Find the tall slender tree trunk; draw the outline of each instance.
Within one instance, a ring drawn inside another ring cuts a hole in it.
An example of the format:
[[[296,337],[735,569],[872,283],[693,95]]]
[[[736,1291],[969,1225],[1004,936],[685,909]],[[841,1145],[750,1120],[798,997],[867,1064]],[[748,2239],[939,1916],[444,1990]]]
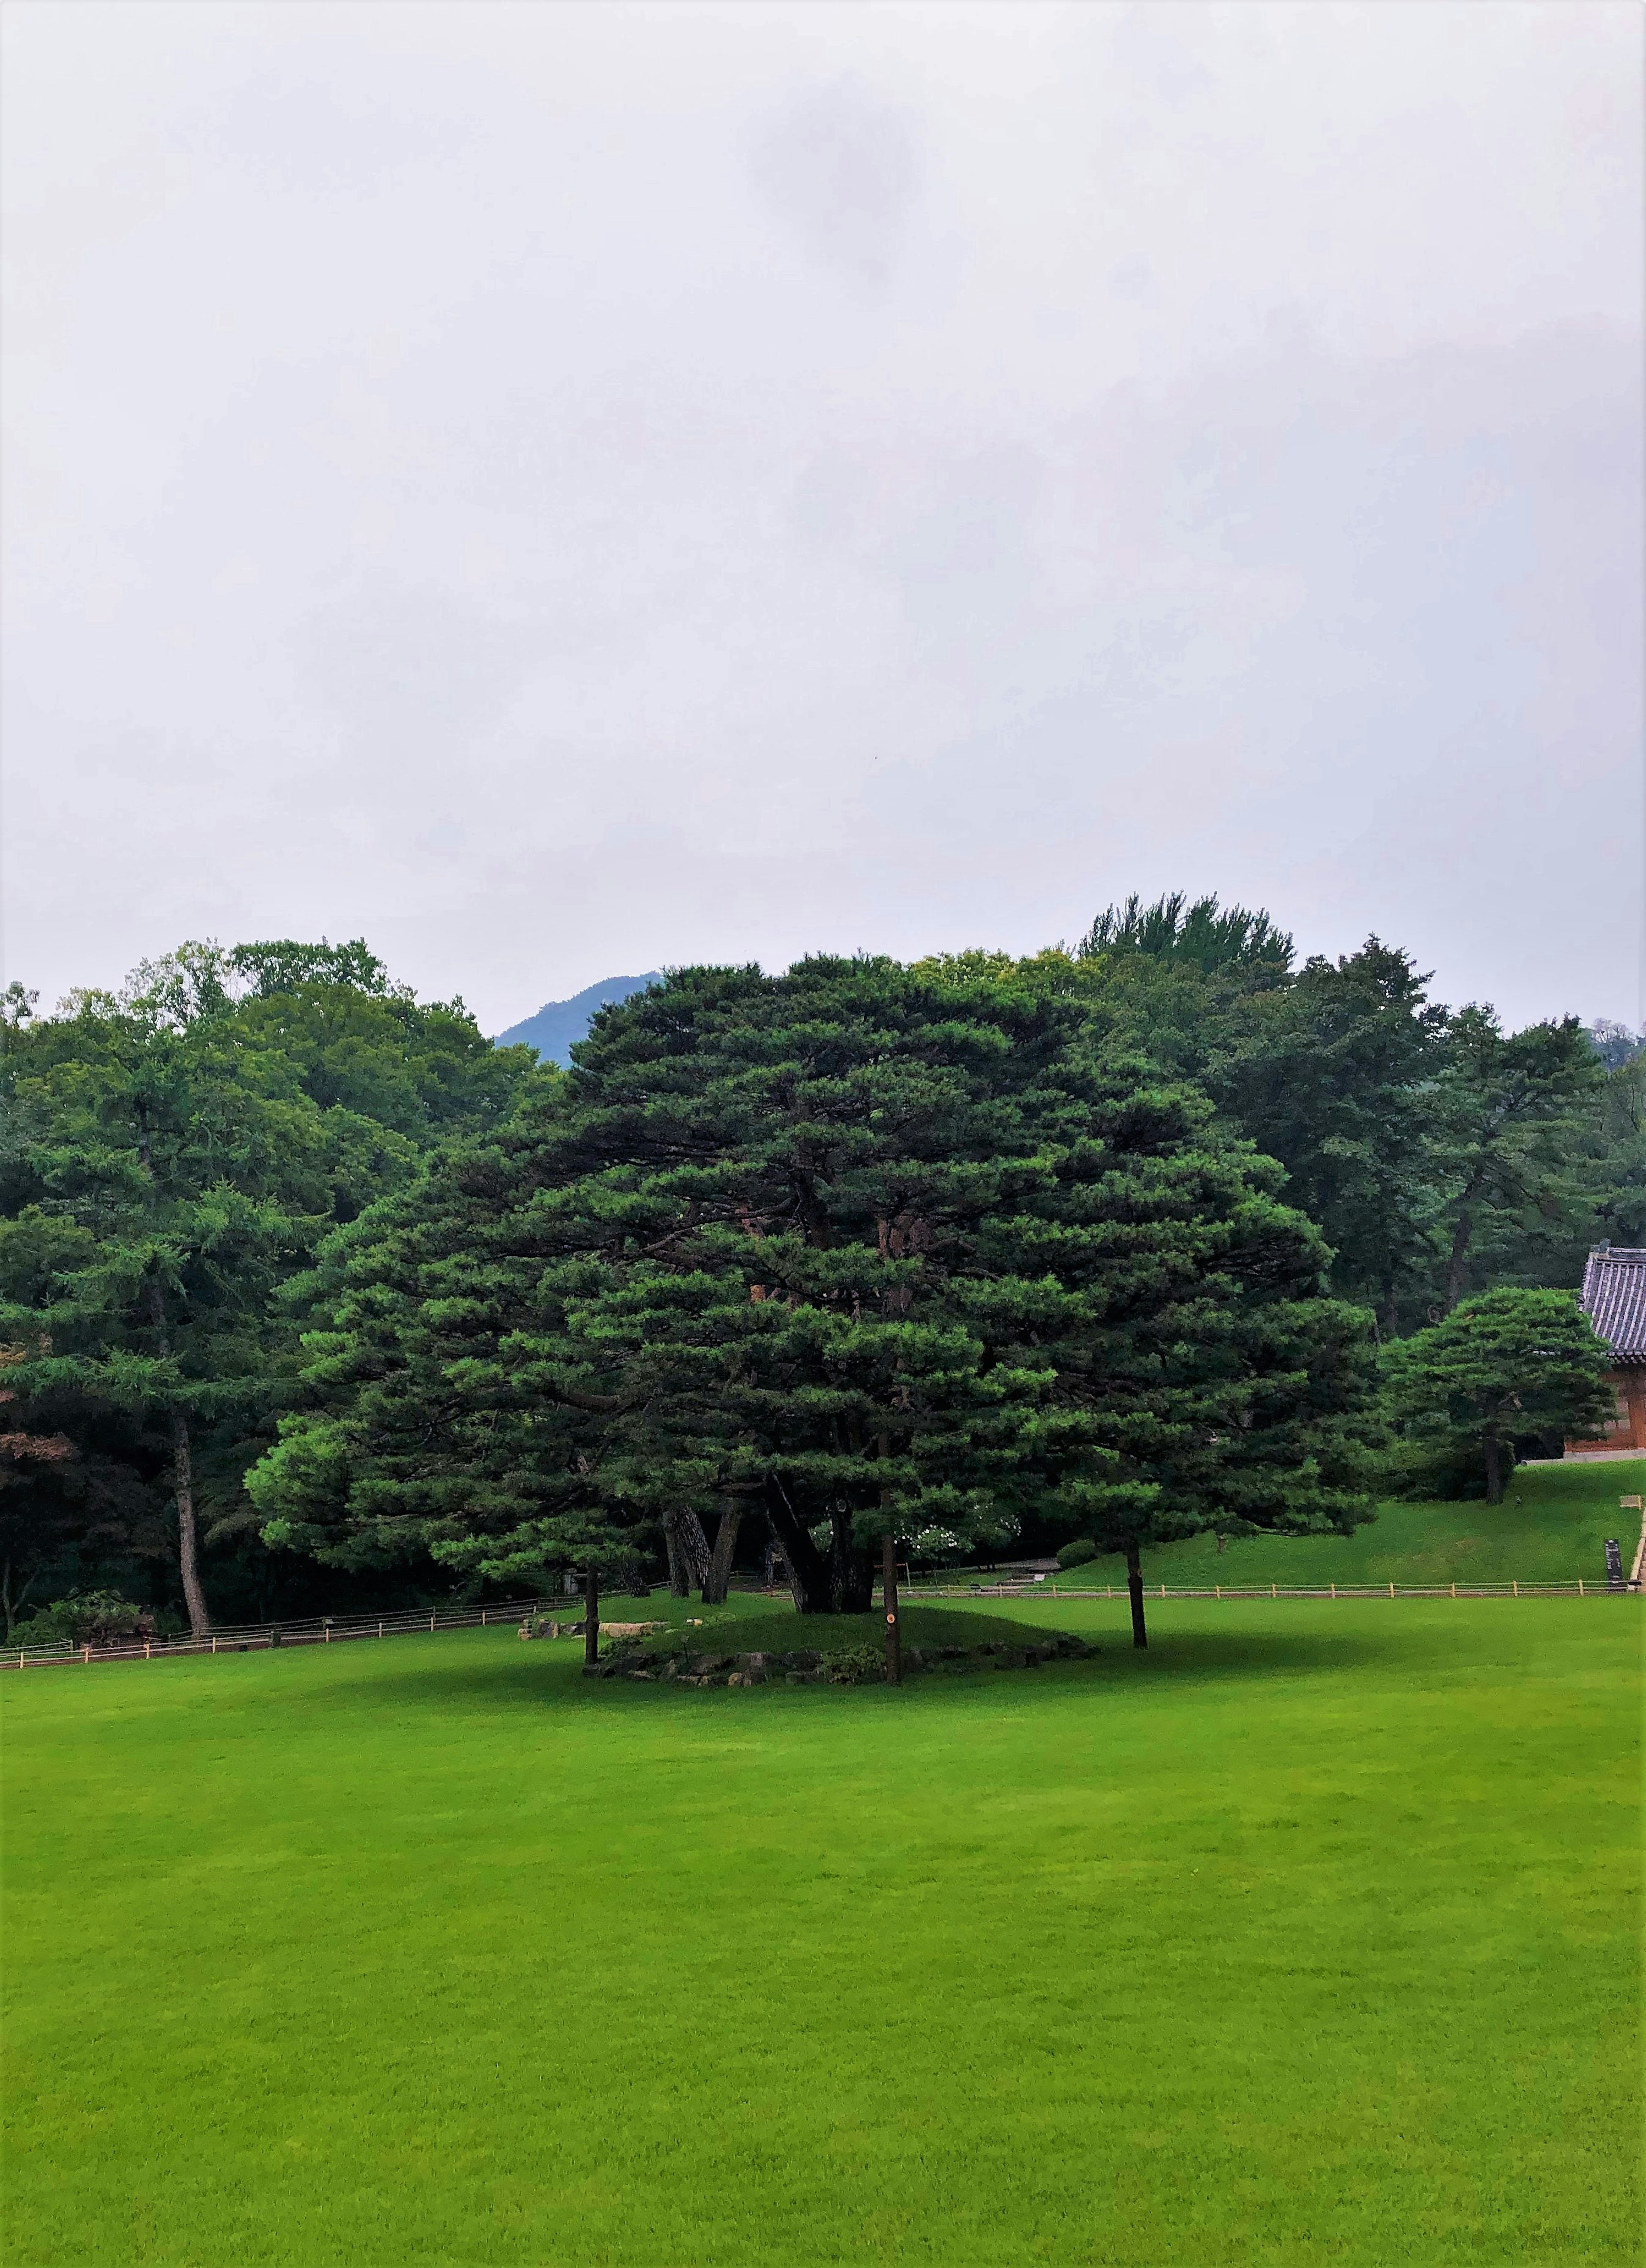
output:
[[[723,1605],[725,1602],[741,1515],[741,1505],[736,1498],[730,1498],[724,1501],[708,1576],[702,1586],[702,1596],[705,1604]]]
[[[894,1537],[888,1532],[883,1538],[883,1594],[885,1629],[885,1680],[896,1686],[901,1683],[900,1631]]]
[[[1148,1643],[1143,1601],[1143,1587],[1139,1548],[1135,1543],[1127,1546],[1126,1557],[1134,1647],[1146,1649]]]
[[[599,1587],[598,1572],[591,1569],[584,1576],[584,1631],[585,1646],[584,1662],[585,1671],[598,1664],[599,1624]]]
[[[19,1588],[14,1593],[12,1587],[12,1562],[9,1558],[4,1562],[4,1575],[0,1580],[0,1606],[4,1611],[6,1636],[9,1640],[39,1572],[38,1569],[23,1581]]]
[[[668,1565],[669,1588],[672,1597],[683,1600],[690,1596],[691,1580],[678,1529],[678,1513],[672,1512],[665,1516],[664,1528]]]
[[[1494,1430],[1488,1429],[1483,1435],[1483,1445],[1487,1486],[1488,1502],[1495,1506],[1502,1503],[1503,1491],[1503,1483],[1500,1442]]]
[[[1382,1325],[1385,1336],[1392,1341],[1398,1336],[1399,1308],[1393,1272],[1390,1270],[1384,1278],[1382,1288]]]
[[[190,1439],[187,1422],[181,1413],[174,1411],[172,1418],[174,1475],[179,1526],[180,1568],[183,1592],[193,1636],[199,1638],[209,1632],[209,1616],[199,1576]]]

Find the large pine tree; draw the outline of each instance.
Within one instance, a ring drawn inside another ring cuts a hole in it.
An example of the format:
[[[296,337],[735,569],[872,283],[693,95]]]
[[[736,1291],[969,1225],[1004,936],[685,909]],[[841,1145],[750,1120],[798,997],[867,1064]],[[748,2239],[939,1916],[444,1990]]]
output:
[[[1324,1247],[1306,1219],[1277,1201],[1278,1171],[1214,1132],[1202,1099],[1106,1047],[1077,998],[872,960],[815,959],[777,978],[753,970],[692,970],[600,1017],[569,1075],[530,1094],[505,1132],[433,1164],[423,1183],[348,1230],[334,1251],[333,1328],[312,1343],[312,1410],[292,1421],[251,1483],[276,1538],[345,1561],[429,1545],[452,1563],[509,1576],[656,1535],[680,1512],[717,1522],[723,1554],[739,1519],[758,1513],[784,1546],[801,1608],[819,1612],[866,1606],[876,1541],[944,1530],[958,1543],[1008,1531],[1029,1511],[1128,1550],[1204,1528],[1348,1528],[1363,1517],[1370,1319],[1323,1296]]]

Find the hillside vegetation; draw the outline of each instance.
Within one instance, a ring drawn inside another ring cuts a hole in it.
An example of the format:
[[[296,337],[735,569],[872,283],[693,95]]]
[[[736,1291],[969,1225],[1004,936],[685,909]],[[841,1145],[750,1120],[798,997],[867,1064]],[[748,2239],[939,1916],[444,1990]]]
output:
[[[1376,1521],[1347,1537],[1256,1536],[1231,1542],[1221,1554],[1209,1534],[1158,1548],[1148,1556],[1144,1572],[1150,1582],[1173,1585],[1320,1584],[1605,1580],[1605,1539],[1618,1537],[1628,1567],[1640,1533],[1640,1513],[1620,1509],[1620,1495],[1646,1492],[1646,1458],[1591,1463],[1563,1462],[1517,1469],[1503,1504],[1387,1502],[1380,1506]],[[1061,1573],[1054,1580],[1066,1587],[1126,1584],[1124,1562],[1111,1555]]]

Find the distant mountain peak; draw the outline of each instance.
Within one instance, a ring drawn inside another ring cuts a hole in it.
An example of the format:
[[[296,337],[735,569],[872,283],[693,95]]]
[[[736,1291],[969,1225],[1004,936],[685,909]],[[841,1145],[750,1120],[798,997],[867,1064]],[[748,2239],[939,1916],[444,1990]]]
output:
[[[594,1015],[599,1008],[619,1002],[663,980],[659,971],[637,976],[614,976],[601,980],[567,1000],[547,1003],[535,1014],[496,1036],[495,1046],[524,1043],[534,1047],[542,1061],[569,1064],[570,1046],[585,1036]]]

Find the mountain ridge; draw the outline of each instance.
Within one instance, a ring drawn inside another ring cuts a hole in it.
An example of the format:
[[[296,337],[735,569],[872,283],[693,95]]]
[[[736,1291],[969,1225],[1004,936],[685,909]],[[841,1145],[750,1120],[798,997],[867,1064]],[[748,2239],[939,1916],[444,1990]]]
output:
[[[600,980],[568,999],[547,1003],[530,1017],[495,1036],[493,1045],[527,1044],[536,1049],[540,1059],[564,1065],[569,1063],[569,1048],[584,1036],[598,1009],[622,1000],[661,980],[661,971],[635,976],[620,976]]]

